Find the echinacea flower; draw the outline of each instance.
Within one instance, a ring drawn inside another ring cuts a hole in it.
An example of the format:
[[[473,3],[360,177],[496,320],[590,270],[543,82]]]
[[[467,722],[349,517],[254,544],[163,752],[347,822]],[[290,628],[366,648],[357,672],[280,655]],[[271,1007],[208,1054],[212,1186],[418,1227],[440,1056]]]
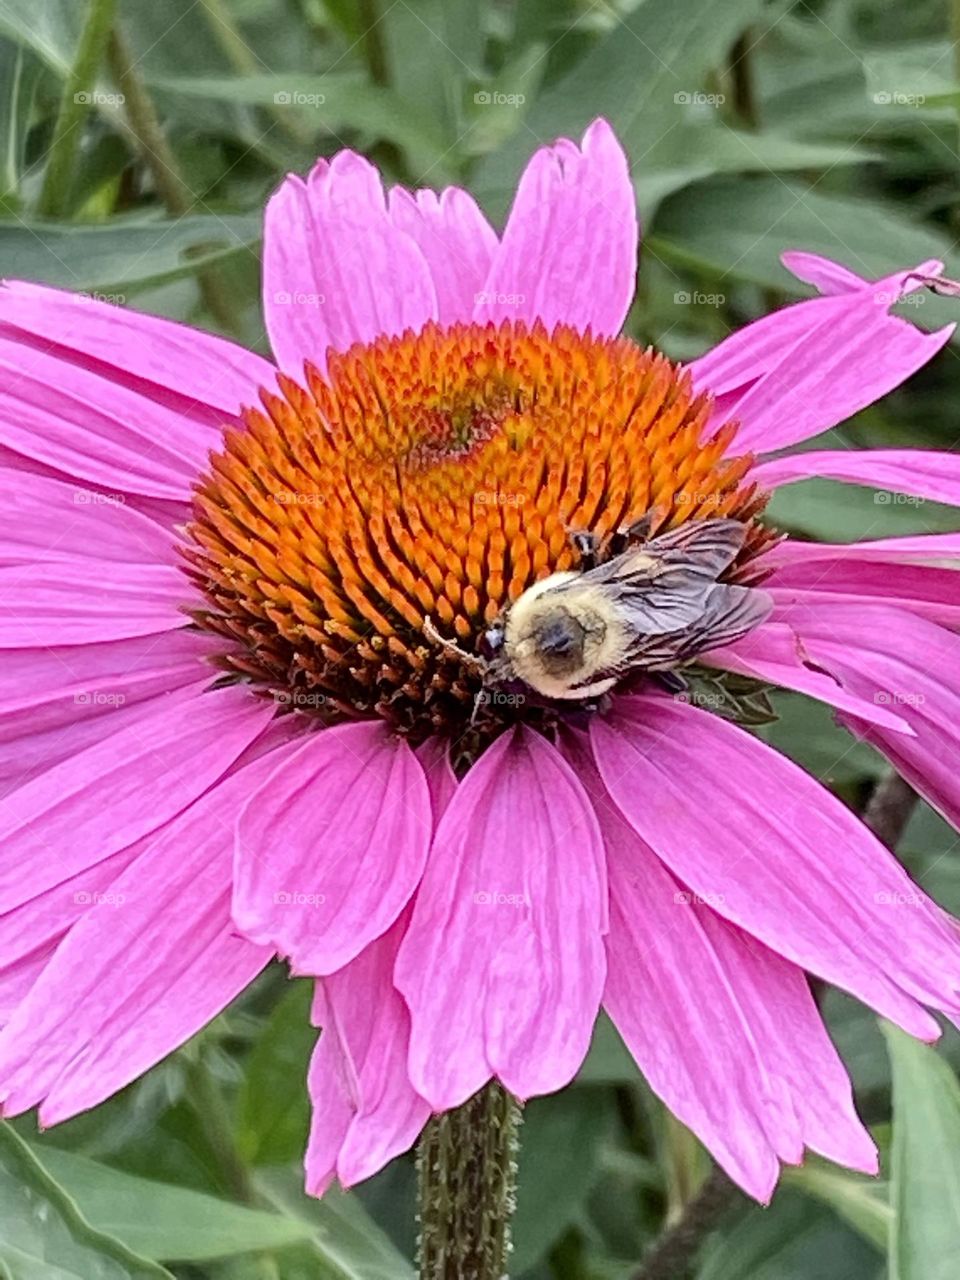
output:
[[[564,139],[533,156],[499,238],[466,191],[385,191],[373,166],[349,151],[281,184],[265,212],[264,309],[275,365],[218,337],[49,288],[13,282],[0,292],[0,433],[3,495],[0,936],[0,1098],[6,1115],[37,1106],[46,1125],[97,1104],[195,1034],[277,954],[317,981],[308,1188],[364,1179],[413,1142],[431,1112],[458,1106],[493,1077],[521,1099],[561,1088],[578,1072],[602,1004],[652,1087],[750,1193],[767,1200],[781,1167],[810,1148],[855,1169],[875,1169],[875,1153],[808,987],[807,971],[848,990],[917,1037],[934,1039],[937,1011],[960,1018],[960,934],[843,803],[775,750],[664,678],[635,680],[597,701],[559,705],[508,687],[485,689],[476,667],[433,640],[426,621],[466,652],[532,583],[579,563],[572,530],[607,538],[642,517],[663,529],[718,515],[743,524],[743,546],[727,578],[768,594],[774,611],[743,639],[698,657],[698,665],[829,702],[955,824],[960,823],[958,619],[957,534],[829,546],[783,538],[760,518],[767,493],[812,474],[960,504],[960,460],[927,450],[791,451],[893,389],[947,342],[889,313],[938,263],[870,282],[824,259],[788,254],[787,265],[824,295],[783,308],[733,334],[686,370],[618,335],[634,290],[638,227],[626,160],[607,124],[595,122],[578,146]]]

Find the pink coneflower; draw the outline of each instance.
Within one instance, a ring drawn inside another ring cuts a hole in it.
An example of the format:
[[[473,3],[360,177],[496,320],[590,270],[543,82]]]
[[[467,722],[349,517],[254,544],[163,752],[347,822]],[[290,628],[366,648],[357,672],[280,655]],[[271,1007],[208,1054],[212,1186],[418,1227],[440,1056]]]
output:
[[[696,663],[823,699],[957,823],[960,579],[937,563],[960,552],[960,535],[923,536],[836,547],[782,539],[760,517],[767,492],[813,474],[960,503],[959,459],[921,449],[787,453],[893,389],[948,341],[889,314],[891,304],[939,263],[870,283],[823,259],[789,254],[788,266],[825,293],[741,329],[686,370],[617,336],[634,291],[638,230],[626,159],[607,124],[595,122],[579,147],[564,139],[532,157],[500,238],[465,191],[387,193],[369,162],[349,151],[283,183],[266,208],[263,308],[277,366],[220,338],[55,290],[15,282],[0,293],[0,433],[5,524],[2,582],[0,955],[0,1095],[6,1115],[38,1105],[47,1125],[97,1104],[196,1033],[277,954],[317,981],[308,1188],[362,1180],[414,1141],[431,1112],[457,1107],[493,1078],[520,1099],[562,1088],[580,1067],[602,1004],[652,1087],[751,1194],[768,1199],[782,1161],[799,1162],[806,1147],[858,1169],[875,1169],[875,1153],[808,988],[806,971],[848,990],[917,1037],[936,1038],[935,1010],[960,1018],[960,947],[954,926],[847,808],[800,769],[666,675],[635,679],[597,700],[557,702],[484,685],[474,655],[491,623],[534,582],[581,564],[575,530],[607,540],[640,519],[655,533],[707,518],[739,522],[743,534],[723,581],[767,593],[767,619]]]

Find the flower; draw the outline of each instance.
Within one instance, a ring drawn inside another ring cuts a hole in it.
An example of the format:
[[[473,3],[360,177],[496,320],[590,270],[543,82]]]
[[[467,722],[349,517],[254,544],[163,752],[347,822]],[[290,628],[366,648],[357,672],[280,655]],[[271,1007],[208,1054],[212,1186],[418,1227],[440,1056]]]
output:
[[[634,680],[599,703],[549,703],[514,687],[490,688],[457,650],[475,654],[483,632],[531,583],[579,563],[571,529],[609,539],[643,516],[661,529],[718,515],[742,525],[742,547],[727,577],[768,595],[772,613],[744,637],[697,657],[700,671],[793,689],[833,705],[851,730],[875,744],[955,824],[960,818],[956,654],[958,534],[830,546],[781,538],[760,519],[767,492],[812,474],[960,504],[959,459],[925,450],[791,451],[894,388],[948,341],[889,314],[892,302],[941,268],[931,262],[873,283],[812,255],[786,255],[787,266],[823,293],[736,331],[685,371],[617,336],[633,294],[638,232],[626,159],[607,124],[596,121],[578,147],[566,139],[535,153],[499,239],[466,191],[387,193],[370,163],[348,151],[281,185],[265,211],[264,314],[277,366],[220,338],[53,289],[12,282],[0,294],[0,441],[7,526],[3,541],[0,926],[0,1098],[7,1115],[38,1105],[47,1125],[97,1104],[197,1032],[277,954],[317,981],[308,1188],[360,1181],[413,1142],[431,1111],[458,1106],[493,1076],[521,1098],[561,1088],[579,1069],[602,1003],[654,1089],[751,1194],[769,1199],[782,1161],[799,1162],[806,1146],[855,1169],[875,1169],[875,1153],[808,988],[805,970],[847,989],[916,1036],[937,1036],[932,1010],[960,1017],[960,953],[955,928],[839,799],[740,726],[716,715],[683,677]]]

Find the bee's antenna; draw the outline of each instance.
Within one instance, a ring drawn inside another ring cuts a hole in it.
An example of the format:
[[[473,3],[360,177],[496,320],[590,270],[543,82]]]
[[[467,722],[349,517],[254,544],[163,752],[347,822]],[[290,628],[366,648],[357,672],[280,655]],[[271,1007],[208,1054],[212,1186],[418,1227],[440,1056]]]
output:
[[[454,641],[448,639],[440,634],[433,622],[432,617],[426,616],[423,625],[423,634],[434,645],[457,657],[460,662],[485,674],[489,665],[485,659],[464,649]]]

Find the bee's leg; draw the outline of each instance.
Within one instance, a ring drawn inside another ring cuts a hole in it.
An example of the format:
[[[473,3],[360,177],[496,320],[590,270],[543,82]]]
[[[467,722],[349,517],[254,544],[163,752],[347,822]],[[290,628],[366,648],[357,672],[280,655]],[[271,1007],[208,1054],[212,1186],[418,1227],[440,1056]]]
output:
[[[689,688],[689,682],[678,670],[663,670],[655,673],[654,678],[666,691],[675,694],[686,692]]]
[[[455,656],[463,664],[485,673],[488,667],[487,661],[483,658],[464,649],[455,642],[442,636],[433,623],[432,618],[428,616],[424,619],[423,630],[424,636],[434,645]]]
[[[570,535],[574,547],[580,557],[580,567],[587,571],[596,567],[599,561],[600,539],[596,534],[588,531],[573,531]]]
[[[628,525],[623,526],[616,531],[616,537],[618,541],[618,553],[624,551],[634,544],[648,541],[652,530],[656,513],[651,510],[637,520]]]

